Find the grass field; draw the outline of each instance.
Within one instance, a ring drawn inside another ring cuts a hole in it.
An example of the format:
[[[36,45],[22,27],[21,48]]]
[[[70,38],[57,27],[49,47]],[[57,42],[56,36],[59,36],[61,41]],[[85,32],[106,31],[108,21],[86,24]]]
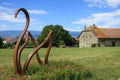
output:
[[[52,48],[51,53],[50,51],[49,61],[49,65],[47,65],[47,68],[51,66],[52,66],[51,68],[52,70],[57,69],[53,67],[56,65],[58,65],[58,66],[63,64],[64,65],[63,68],[69,68],[69,66],[71,66],[73,67],[69,69],[76,68],[72,70],[79,72],[77,71],[79,71],[78,67],[80,67],[84,68],[90,72],[90,77],[85,78],[79,80],[118,80],[116,79],[120,78],[120,47],[101,47],[99,48]],[[15,76],[13,66],[13,49],[0,49],[0,80],[8,80],[11,76],[15,78],[19,78]],[[31,71],[32,76],[23,76],[23,80],[27,79],[32,80],[33,77],[38,76],[46,76],[44,75],[40,75],[42,71],[38,70],[36,73],[35,71],[33,75]],[[32,65],[31,66],[30,64],[29,71],[32,70],[32,67],[37,68],[39,67],[42,68],[45,66],[39,66],[35,58],[33,58],[31,62]],[[33,50],[31,49],[25,49],[22,54],[22,60],[20,61],[24,62],[29,52]],[[46,50],[45,48],[44,48],[39,51],[39,54],[42,59],[44,58],[44,54]],[[63,69],[59,70],[62,71],[62,70]],[[51,72],[50,72],[51,74],[53,73]],[[77,68],[74,67],[76,66]],[[38,67],[35,67],[36,66]]]

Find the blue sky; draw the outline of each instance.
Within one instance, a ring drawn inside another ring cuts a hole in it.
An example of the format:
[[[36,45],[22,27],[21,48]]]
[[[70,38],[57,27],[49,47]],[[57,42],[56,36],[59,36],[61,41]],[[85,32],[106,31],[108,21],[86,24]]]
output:
[[[71,31],[79,31],[83,30],[83,29],[86,24],[87,27],[92,25],[95,24],[99,27],[112,28],[120,28],[120,0],[0,0],[0,31],[9,30],[23,30],[24,28],[25,21],[25,17],[23,13],[21,11],[19,15],[15,20],[14,15],[16,9],[20,8],[24,8],[28,10],[30,17],[30,23],[29,30],[35,30],[40,31],[45,27],[43,26],[48,25],[52,24],[54,25],[58,24],[63,26],[64,28],[65,29]]]

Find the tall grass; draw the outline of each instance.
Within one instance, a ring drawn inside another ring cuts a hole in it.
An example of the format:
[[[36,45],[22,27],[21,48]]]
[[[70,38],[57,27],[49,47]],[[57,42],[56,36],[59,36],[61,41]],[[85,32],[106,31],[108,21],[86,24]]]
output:
[[[46,79],[51,80],[73,80],[117,80],[120,76],[120,47],[103,47],[99,48],[52,48],[49,58],[49,64],[47,65],[38,65],[38,64],[35,58],[33,58],[28,69],[28,71],[26,75],[22,77],[19,77],[15,76],[13,66],[13,49],[0,49],[0,79],[7,80],[10,78],[14,78],[18,79],[21,78],[25,80],[37,80],[41,79],[46,80]],[[32,49],[25,49],[22,54],[22,57],[21,60],[23,64],[25,60],[28,54],[28,53],[32,51]],[[44,58],[44,54],[46,50],[45,48],[44,48],[39,51],[39,55],[42,59],[43,60]]]

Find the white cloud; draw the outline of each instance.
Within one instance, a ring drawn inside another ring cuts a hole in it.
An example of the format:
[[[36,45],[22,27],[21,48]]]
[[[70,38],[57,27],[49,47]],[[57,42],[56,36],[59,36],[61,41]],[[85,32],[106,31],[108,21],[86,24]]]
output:
[[[106,0],[83,0],[88,3],[88,7],[97,7],[101,8],[102,7],[106,7],[105,3],[106,5]]]
[[[1,12],[4,13],[2,12],[10,14],[13,13],[14,10],[10,8],[5,8],[7,7],[0,6],[0,14]]]
[[[108,7],[109,6],[114,7],[118,7],[120,4],[120,0],[107,0]]]
[[[24,18],[21,17],[23,16],[19,15],[20,18],[16,18],[15,20],[14,15],[14,10],[13,9],[0,6],[0,20],[3,21],[14,22],[18,22],[22,23],[26,21],[25,20]]]
[[[2,2],[1,4],[7,6],[5,5],[10,6],[15,6],[15,4],[10,3],[6,2]]]
[[[14,18],[14,15],[8,14],[3,12],[3,14],[1,11],[0,16],[0,20],[3,21],[14,22],[18,22],[22,23],[26,21],[25,20],[24,18]]]
[[[95,24],[101,27],[115,27],[119,25],[120,25],[120,9],[110,12],[106,13],[101,13],[91,14],[93,15],[86,17],[88,18],[81,18],[78,20],[71,23],[75,24],[80,24],[84,25],[82,24],[90,25]]]
[[[82,31],[80,27],[76,27],[76,29],[74,28],[64,28],[68,31],[70,31],[77,32],[75,31],[80,32]]]
[[[115,8],[119,6],[120,6],[120,0],[84,0],[87,4],[88,2],[88,7],[100,7],[98,8],[106,7],[110,7]]]
[[[15,9],[6,7],[0,6],[0,26],[2,29],[0,29],[1,30],[3,30],[4,29],[5,31],[5,25],[6,25],[6,30],[11,29],[7,27],[8,25],[9,27],[14,24],[15,25],[17,26],[18,24],[18,27],[22,25],[23,27],[24,25],[26,21],[26,20],[25,16],[23,12],[20,12],[17,17],[17,18],[14,17]],[[41,23],[37,18],[35,19],[34,17],[30,17],[30,25],[31,27],[29,28],[34,30],[34,29],[37,30],[35,29],[39,30],[42,29],[37,27],[40,27]],[[29,10],[29,14],[47,14],[47,12],[43,10]],[[6,22],[6,24],[5,24],[2,23]],[[16,28],[14,29],[18,29],[20,28]],[[10,25],[9,24],[10,22]],[[32,27],[33,25],[33,28]]]
[[[46,14],[49,13],[43,10],[29,10],[27,11],[31,14]]]
[[[14,22],[21,23],[25,23],[25,16],[23,14],[19,14],[17,18],[14,18],[14,16],[15,10],[10,8],[5,8],[7,7],[0,6],[0,20],[3,21]],[[29,14],[46,14],[48,13],[43,10],[28,10],[29,12]],[[32,22],[36,22],[39,20],[31,18],[30,17],[30,21]]]
[[[6,30],[7,28],[7,26],[3,24],[1,24],[0,27],[0,31]]]

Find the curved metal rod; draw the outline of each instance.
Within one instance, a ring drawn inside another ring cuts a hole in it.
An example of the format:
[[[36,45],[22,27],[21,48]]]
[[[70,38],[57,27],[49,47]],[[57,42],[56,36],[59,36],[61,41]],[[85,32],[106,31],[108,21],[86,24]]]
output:
[[[18,68],[21,75],[22,73],[22,68],[20,60],[21,54],[21,53],[25,47],[28,43],[29,37],[29,33],[27,31],[27,36],[25,38],[25,42],[20,48],[18,51]]]
[[[51,48],[52,44],[52,35],[50,38],[50,42],[45,56],[44,63],[44,64],[48,64],[48,59]]]
[[[31,52],[26,60],[24,65],[23,68],[23,74],[25,74],[28,68],[28,66],[33,56],[44,44],[48,41],[51,36],[52,38],[52,30],[51,30],[44,41]],[[49,51],[49,50],[48,49],[48,51]]]
[[[44,45],[45,45],[46,42],[50,40],[48,48],[46,52],[45,59],[44,60],[44,64],[47,64],[48,62],[49,53],[51,49],[52,43],[52,30],[51,30],[43,42],[38,46],[37,46],[33,37],[29,31],[26,30],[28,30],[28,28],[30,20],[29,15],[26,9],[22,8],[21,8],[17,9],[17,10],[15,14],[15,18],[16,18],[19,12],[22,11],[23,11],[24,15],[25,13],[26,19],[26,24],[24,29],[20,36],[21,37],[19,37],[14,50],[14,64],[15,74],[17,75],[21,75],[25,74],[26,70],[27,72],[28,66],[33,56],[36,55],[37,60],[39,64],[43,64],[43,63],[38,54],[38,50]],[[23,68],[22,68],[20,59],[21,55],[21,53],[25,47],[28,43],[29,37],[31,38],[31,42],[32,41],[34,46],[34,50],[29,54],[24,64]],[[25,35],[27,31],[27,36],[26,35],[25,42],[21,47],[19,46],[21,41]]]
[[[28,33],[30,37],[32,42],[33,42],[34,48],[36,48],[36,46],[37,46],[33,37],[29,31],[28,32]],[[36,58],[38,62],[40,65],[43,64],[43,63],[38,54],[38,52],[36,52]]]
[[[18,54],[18,50],[19,48],[20,42],[23,38],[28,28],[30,19],[29,16],[29,15],[26,9],[22,8],[20,8],[18,9],[17,10],[15,14],[15,18],[16,18],[19,12],[22,11],[23,11],[26,17],[26,24],[24,30],[18,40],[15,47],[14,54],[14,67],[16,75],[22,74],[21,73],[21,72],[19,68],[19,64],[18,63],[20,59],[17,59],[21,57],[18,57],[21,53]]]

